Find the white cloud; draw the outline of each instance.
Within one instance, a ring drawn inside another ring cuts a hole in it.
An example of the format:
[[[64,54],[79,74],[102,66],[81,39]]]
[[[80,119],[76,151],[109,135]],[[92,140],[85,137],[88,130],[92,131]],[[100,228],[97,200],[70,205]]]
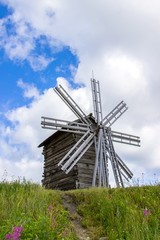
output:
[[[25,22],[21,20],[17,21],[14,20],[14,15],[7,17],[6,18],[1,20],[1,24],[0,25],[2,30],[4,30],[1,33],[1,44],[0,44],[5,50],[10,59],[15,60],[13,59],[23,60],[27,58],[27,57],[34,48],[35,47],[33,37],[33,35],[37,33],[32,29]],[[8,27],[10,27],[10,30],[8,30]]]
[[[23,82],[22,78],[21,80],[20,78],[17,82],[17,85],[23,89],[24,91],[24,97],[29,98],[33,98],[31,97],[37,98],[39,96],[39,92],[37,88],[32,84],[33,85]]]
[[[18,38],[17,36],[15,37],[16,36],[12,36],[6,39],[10,40],[9,41],[5,43],[5,48],[6,52],[10,58],[12,60],[16,59],[17,60],[22,59],[22,60],[26,59],[29,53],[32,49],[33,47],[33,43],[31,42],[27,42],[27,40],[23,41],[23,40]]]
[[[20,161],[19,158],[16,162],[12,161],[9,159],[0,158],[0,171],[1,181],[3,180],[12,181],[20,179],[18,180],[23,180],[24,177],[27,180],[33,181],[39,183],[41,183],[42,168],[43,168],[42,162],[35,160],[37,161],[30,159],[23,159],[23,157]]]
[[[124,96],[128,95],[128,94],[133,96],[133,95],[137,93],[137,92],[142,94],[146,89],[147,84],[145,80],[144,75],[142,64],[142,63],[137,60],[130,58],[130,57],[120,53],[107,57],[106,62],[106,68],[108,69],[108,73],[109,77],[112,82],[112,87],[113,87],[118,91]],[[119,84],[116,83],[120,82],[119,83]]]
[[[19,177],[25,176],[27,179],[31,179],[40,182],[42,174],[43,168],[43,157],[41,154],[42,149],[36,147],[47,137],[53,133],[53,131],[41,129],[40,123],[41,119],[41,116],[45,116],[52,117],[60,119],[73,120],[77,118],[75,117],[71,111],[56,94],[52,89],[47,89],[44,93],[40,94],[34,85],[27,84],[21,80],[18,81],[18,86],[21,87],[24,92],[24,96],[30,97],[34,97],[31,104],[28,106],[24,106],[16,108],[11,110],[6,113],[6,118],[11,122],[10,126],[0,125],[1,137],[0,146],[1,154],[0,161],[1,171],[1,175],[6,170],[8,174],[9,181],[13,175]],[[84,110],[89,110],[89,105],[86,103],[88,96],[87,92],[85,88],[76,89],[72,89],[66,80],[62,78],[58,78],[58,83],[63,85],[71,95],[82,106],[84,105]],[[83,98],[78,97],[83,94]]]
[[[22,61],[27,60],[34,71],[41,71],[47,67],[54,59],[53,57],[46,57],[44,53],[44,55],[40,54],[39,55],[35,55],[34,51],[36,50],[36,41],[38,40],[42,43],[39,38],[40,38],[42,33],[31,26],[33,25],[29,22],[24,21],[23,17],[18,13],[16,12],[13,14],[0,21],[0,31],[1,29],[0,45],[1,49],[2,47],[4,48],[6,53],[11,60],[18,61]],[[51,42],[52,42],[56,45],[54,49],[59,48],[59,46],[56,40],[52,39]],[[46,45],[46,40],[45,43]]]
[[[48,58],[41,55],[42,56],[30,56],[29,55],[28,60],[31,66],[34,71],[41,71],[46,68],[49,64],[50,63],[55,59],[53,58]]]
[[[101,87],[104,115],[108,113],[113,107],[123,99],[129,106],[129,111],[114,125],[118,130],[126,132],[131,130],[133,134],[142,136],[142,146],[140,149],[127,151],[129,158],[128,162],[132,165],[136,172],[137,166],[144,171],[159,171],[160,167],[159,162],[159,147],[158,134],[160,126],[160,114],[159,107],[160,97],[159,93],[160,85],[160,74],[159,67],[160,45],[159,47],[160,37],[159,31],[160,19],[159,10],[160,4],[159,0],[135,1],[122,0],[118,1],[95,0],[94,2],[90,0],[79,2],[72,0],[54,0],[40,1],[18,0],[14,1],[8,0],[3,2],[8,3],[14,10],[11,20],[15,25],[16,35],[8,38],[3,23],[1,26],[3,37],[8,39],[8,43],[5,43],[5,48],[7,53],[11,59],[15,58],[28,59],[33,69],[38,70],[44,69],[54,59],[41,56],[35,58],[31,53],[35,46],[35,41],[41,34],[46,36],[50,47],[58,49],[63,45],[68,45],[73,52],[77,54],[80,61],[75,78],[75,82],[85,84],[87,88],[82,88],[73,90],[64,79],[59,79],[78,102],[81,102],[87,112],[91,109],[91,100],[88,101],[88,96],[90,84],[89,80],[93,70],[96,78],[101,81]],[[17,143],[26,140],[31,152],[36,148],[36,146],[46,135],[40,127],[39,123],[40,115],[59,116],[59,118],[72,118],[73,116],[66,111],[62,102],[62,108],[57,108],[59,101],[51,89],[46,90],[41,96],[33,87],[29,88],[21,82],[18,84],[24,89],[24,96],[29,97],[34,97],[32,104],[28,107],[24,107],[12,110],[7,116],[15,125],[15,128],[10,130],[10,138]],[[33,139],[32,145],[27,139]],[[50,114],[47,109],[53,109]],[[76,72],[73,67],[73,74]],[[126,152],[125,148],[122,155]],[[60,113],[59,109],[63,109]],[[134,162],[131,161],[135,158]]]

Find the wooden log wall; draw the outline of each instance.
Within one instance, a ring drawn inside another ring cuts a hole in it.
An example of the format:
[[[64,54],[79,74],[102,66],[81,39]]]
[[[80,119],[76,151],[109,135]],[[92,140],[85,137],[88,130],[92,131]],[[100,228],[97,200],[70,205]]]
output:
[[[50,141],[45,143],[43,148],[44,162],[44,170],[42,183],[45,188],[52,189],[68,190],[72,189],[81,188],[87,188],[92,186],[92,181],[94,169],[95,159],[95,150],[94,145],[92,145],[70,172],[69,174],[65,174],[58,165],[59,162],[65,155],[75,144],[79,139],[81,135],[62,132],[57,132],[56,136]]]
[[[76,167],[72,169],[69,174],[65,174],[58,165],[59,162],[64,156],[72,147],[75,143],[75,139],[73,135],[74,134],[64,133],[59,133],[51,142],[45,145],[43,149],[44,159],[44,169],[43,178],[42,182],[44,187],[51,189],[59,189],[63,190],[74,189],[76,188],[77,171]]]

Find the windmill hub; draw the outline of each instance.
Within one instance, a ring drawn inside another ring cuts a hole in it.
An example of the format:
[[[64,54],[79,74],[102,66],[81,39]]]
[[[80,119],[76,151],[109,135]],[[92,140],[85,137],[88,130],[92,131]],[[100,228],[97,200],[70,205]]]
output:
[[[91,79],[91,83],[93,103],[94,113],[94,119],[91,113],[88,117],[61,85],[55,88],[54,90],[72,111],[78,119],[78,121],[70,122],[65,120],[53,119],[55,118],[42,117],[42,121],[41,123],[43,128],[53,129],[55,130],[78,134],[81,136],[77,142],[61,160],[58,164],[65,173],[68,174],[88,150],[94,145],[96,155],[93,174],[92,186],[109,187],[109,171],[108,162],[110,161],[115,181],[117,187],[124,187],[124,179],[127,180],[132,178],[133,174],[126,165],[121,159],[115,151],[114,147],[113,142],[117,142],[136,146],[140,146],[140,141],[139,137],[111,130],[111,127],[116,120],[127,110],[126,104],[122,101],[108,114],[103,118],[102,111],[100,91],[99,81],[94,80],[96,79]]]

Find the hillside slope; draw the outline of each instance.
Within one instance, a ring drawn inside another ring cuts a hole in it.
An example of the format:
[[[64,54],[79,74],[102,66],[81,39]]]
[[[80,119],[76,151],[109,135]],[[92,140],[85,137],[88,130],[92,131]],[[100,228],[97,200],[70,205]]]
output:
[[[160,185],[154,186],[135,187],[123,189],[92,189],[65,191],[67,192],[47,190],[38,185],[26,182],[22,183],[16,182],[10,183],[4,182],[0,184],[0,239],[12,239],[16,240],[21,239],[32,240],[37,239],[44,240],[76,240],[80,239],[97,240],[101,239],[112,240],[121,240],[125,239],[130,240],[160,240]]]

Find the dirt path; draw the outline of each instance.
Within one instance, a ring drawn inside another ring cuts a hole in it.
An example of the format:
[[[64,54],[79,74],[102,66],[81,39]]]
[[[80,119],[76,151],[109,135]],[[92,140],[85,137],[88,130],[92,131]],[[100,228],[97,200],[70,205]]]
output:
[[[62,196],[63,202],[63,204],[65,208],[69,212],[70,216],[70,219],[73,225],[73,227],[79,240],[92,240],[89,237],[88,233],[86,229],[82,227],[81,222],[81,217],[78,213],[76,209],[76,205],[73,202],[71,196],[70,196],[66,194]]]

